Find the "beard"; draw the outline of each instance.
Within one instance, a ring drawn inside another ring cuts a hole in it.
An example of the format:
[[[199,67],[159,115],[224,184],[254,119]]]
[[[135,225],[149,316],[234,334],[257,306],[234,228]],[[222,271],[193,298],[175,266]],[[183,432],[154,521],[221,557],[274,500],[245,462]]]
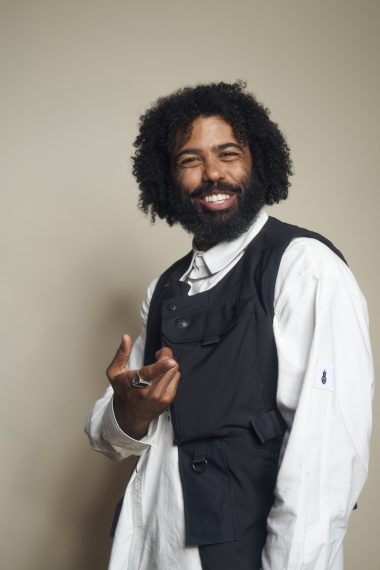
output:
[[[232,241],[247,231],[266,202],[266,190],[253,174],[248,181],[239,185],[233,185],[223,182],[211,182],[200,185],[191,194],[180,188],[173,188],[171,199],[171,207],[174,220],[182,225],[185,230],[194,235],[195,242],[205,242],[209,244],[214,244],[224,241]],[[237,199],[233,207],[215,211],[208,210],[193,198],[199,198],[216,189],[220,192],[227,192],[236,194]]]

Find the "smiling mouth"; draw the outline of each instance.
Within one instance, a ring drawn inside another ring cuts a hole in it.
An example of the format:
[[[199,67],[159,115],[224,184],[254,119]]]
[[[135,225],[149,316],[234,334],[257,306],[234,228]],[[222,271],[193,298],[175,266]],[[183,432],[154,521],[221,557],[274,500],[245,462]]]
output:
[[[237,197],[236,193],[230,193],[222,191],[214,191],[211,193],[204,194],[204,195],[198,199],[201,204],[205,208],[209,210],[218,210],[230,208],[236,201]]]
[[[223,202],[229,199],[231,195],[229,194],[223,193],[220,193],[216,194],[206,195],[204,198],[205,201],[209,203],[210,202],[216,203],[217,202]]]

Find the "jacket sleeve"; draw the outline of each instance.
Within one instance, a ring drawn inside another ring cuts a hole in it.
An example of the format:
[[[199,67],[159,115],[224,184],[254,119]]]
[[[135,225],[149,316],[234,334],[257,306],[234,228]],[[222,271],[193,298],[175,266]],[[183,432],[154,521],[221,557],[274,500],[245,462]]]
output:
[[[311,238],[301,238],[293,241],[287,249],[282,259],[276,284],[274,330],[278,354],[279,372],[277,397],[278,406],[288,425],[275,492],[275,501],[268,518],[268,535],[262,558],[262,570],[339,570],[343,569],[342,544],[349,518],[367,477],[371,423],[371,405],[373,386],[373,374],[366,303],[348,267],[326,246]]]
[[[91,446],[96,450],[117,461],[120,461],[132,455],[141,455],[154,443],[157,425],[157,421],[151,422],[147,435],[140,440],[135,440],[123,432],[116,421],[113,408],[113,388],[109,386],[102,397],[96,402],[86,421],[85,430],[89,438]],[[141,308],[142,328],[140,335],[134,343],[128,363],[128,367],[133,370],[141,368],[143,365],[146,331],[146,326],[148,315],[150,302],[158,279],[155,279],[148,288],[146,296]]]

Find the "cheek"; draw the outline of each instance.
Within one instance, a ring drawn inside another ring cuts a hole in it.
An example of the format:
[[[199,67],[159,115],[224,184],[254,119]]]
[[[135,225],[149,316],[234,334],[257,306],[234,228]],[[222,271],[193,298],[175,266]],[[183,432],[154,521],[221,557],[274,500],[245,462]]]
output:
[[[195,169],[184,170],[180,172],[176,178],[176,180],[179,186],[184,189],[188,189],[190,192],[194,189],[199,185],[201,181],[201,177],[200,172]]]
[[[247,179],[250,177],[251,173],[251,169],[249,165],[243,164],[236,164],[236,166],[230,171],[231,177],[232,177],[236,180],[240,180]]]

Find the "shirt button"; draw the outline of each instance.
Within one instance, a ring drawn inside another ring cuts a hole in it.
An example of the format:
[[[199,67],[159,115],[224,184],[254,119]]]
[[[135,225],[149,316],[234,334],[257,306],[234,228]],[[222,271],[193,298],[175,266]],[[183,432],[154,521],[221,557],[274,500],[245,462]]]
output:
[[[175,304],[168,304],[167,306],[167,310],[171,311],[175,311],[177,307],[176,306]]]
[[[141,487],[141,482],[139,477],[136,477],[135,482],[135,486],[138,491]]]

